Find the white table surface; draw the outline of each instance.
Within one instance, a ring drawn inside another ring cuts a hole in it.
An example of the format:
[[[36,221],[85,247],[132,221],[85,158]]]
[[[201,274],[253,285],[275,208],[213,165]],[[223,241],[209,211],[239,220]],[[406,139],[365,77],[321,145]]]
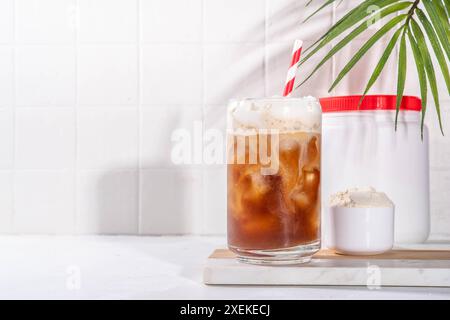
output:
[[[180,237],[81,236],[0,236],[0,299],[181,299],[450,299],[450,288],[383,288],[376,291],[361,287],[277,287],[207,286],[202,283],[202,270],[208,256],[216,248],[225,247],[225,237],[201,237],[186,236]]]

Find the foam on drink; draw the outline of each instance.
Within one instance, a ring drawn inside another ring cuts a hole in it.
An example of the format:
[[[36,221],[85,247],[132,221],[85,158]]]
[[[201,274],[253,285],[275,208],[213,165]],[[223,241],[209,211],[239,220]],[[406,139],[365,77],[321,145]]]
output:
[[[280,132],[291,131],[297,131],[321,133],[321,121],[322,117],[320,104],[316,98],[309,96],[301,98],[272,98],[256,100],[252,99],[238,100],[234,100],[230,102],[228,118],[228,129],[236,129],[249,130],[251,132],[262,129],[268,129],[279,130]]]

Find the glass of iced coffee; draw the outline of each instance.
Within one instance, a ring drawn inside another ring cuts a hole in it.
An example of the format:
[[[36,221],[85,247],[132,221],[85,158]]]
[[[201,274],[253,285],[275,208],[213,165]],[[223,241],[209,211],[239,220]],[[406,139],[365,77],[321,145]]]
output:
[[[234,100],[230,102],[228,109],[227,142],[227,184],[228,246],[237,256],[238,260],[249,263],[262,264],[295,264],[308,262],[313,254],[320,249],[320,214],[321,106],[313,96],[303,98],[278,98]]]

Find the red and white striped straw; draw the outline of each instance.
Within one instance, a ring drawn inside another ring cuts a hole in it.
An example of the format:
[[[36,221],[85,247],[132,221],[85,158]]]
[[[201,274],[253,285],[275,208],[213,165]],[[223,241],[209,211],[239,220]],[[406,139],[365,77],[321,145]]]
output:
[[[296,40],[294,44],[294,48],[293,48],[291,64],[287,74],[287,77],[284,92],[282,96],[287,97],[292,93],[294,86],[297,69],[297,66],[300,60],[302,49],[303,43],[304,42],[300,40]]]

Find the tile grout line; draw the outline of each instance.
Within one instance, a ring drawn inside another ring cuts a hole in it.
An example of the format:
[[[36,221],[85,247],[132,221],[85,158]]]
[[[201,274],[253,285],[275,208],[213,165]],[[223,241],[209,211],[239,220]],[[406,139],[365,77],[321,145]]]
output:
[[[12,58],[12,111],[12,150],[12,178],[11,187],[12,189],[11,194],[12,198],[11,200],[12,210],[10,220],[11,225],[10,228],[10,232],[15,234],[17,229],[15,224],[16,216],[16,86],[16,80],[17,76],[16,71],[16,12],[16,1],[14,1],[12,8],[12,31],[13,35]]]
[[[85,46],[97,47],[124,46],[130,46],[137,45],[137,41],[101,41],[95,42],[79,41],[79,44]],[[202,45],[202,41],[139,41],[143,45],[171,45],[175,44],[182,45]],[[38,43],[26,42],[19,42],[16,44],[26,47],[34,47],[45,46],[52,47],[69,46],[71,42],[47,42],[43,41]],[[234,40],[226,41],[217,41],[211,40],[208,44],[217,45],[235,45],[258,44],[264,44],[264,41],[254,41],[250,40],[246,41],[238,41]],[[284,40],[271,40],[270,43],[281,44],[288,43],[290,44],[291,42]],[[1,42],[0,47],[7,47],[15,44],[12,42]]]
[[[136,231],[138,235],[142,234],[142,195],[141,184],[142,178],[141,174],[142,164],[142,152],[141,148],[142,132],[142,104],[141,93],[142,75],[141,38],[141,25],[142,21],[141,16],[141,0],[136,0],[136,11],[137,15],[136,28],[137,37],[136,42],[136,50],[137,58],[136,56],[137,72],[138,72],[137,79],[137,124],[137,150],[138,154],[137,163],[137,175],[136,179],[137,189],[137,222]]]
[[[269,64],[268,50],[267,45],[268,47],[268,31],[269,11],[269,0],[265,0],[264,6],[265,4],[264,25],[264,95],[267,96],[268,94],[268,80],[269,82],[268,75],[268,62]]]
[[[103,47],[127,45],[130,46],[137,45],[137,41],[101,41],[92,41],[91,42],[85,41],[79,41],[80,45],[86,46],[99,47]],[[191,40],[183,41],[178,40],[176,41],[139,41],[144,45],[171,45],[175,44],[182,45],[201,45],[203,41],[189,41]],[[46,41],[33,43],[34,42],[17,42],[17,44],[22,46],[29,47],[35,47],[44,46],[53,47],[66,46],[70,45],[70,42],[57,42],[59,41],[51,42],[47,42]],[[214,41],[212,40],[208,43],[215,45],[223,45],[232,44],[236,45],[255,44],[264,44],[264,41],[250,41],[252,40],[244,41]],[[13,42],[1,42],[0,47],[6,47],[10,46],[14,44]],[[272,42],[277,43],[286,43],[287,41],[280,40],[280,41],[273,40]]]
[[[202,130],[205,130],[206,122],[206,91],[205,87],[206,81],[206,74],[205,70],[206,68],[205,59],[206,53],[205,38],[205,0],[201,0],[201,41],[200,41],[202,49],[201,52],[201,64],[202,84],[201,88],[202,98],[202,104],[201,108],[202,114]],[[204,193],[205,189],[206,174],[206,169],[204,165],[202,165],[201,174],[201,206],[200,219],[198,228],[199,234],[204,234],[207,228],[206,223],[206,207],[204,199],[206,198]]]
[[[78,74],[79,40],[79,0],[75,0],[75,8],[74,13],[75,15],[73,23],[74,23],[74,28],[75,64],[74,68],[75,68],[74,76],[75,96],[74,119],[74,128],[75,134],[74,149],[74,188],[73,193],[74,201],[73,232],[74,234],[78,233],[79,229],[78,224],[79,223],[78,200],[79,196],[78,191],[79,162],[79,148],[78,144],[79,126],[78,116],[79,102]]]

